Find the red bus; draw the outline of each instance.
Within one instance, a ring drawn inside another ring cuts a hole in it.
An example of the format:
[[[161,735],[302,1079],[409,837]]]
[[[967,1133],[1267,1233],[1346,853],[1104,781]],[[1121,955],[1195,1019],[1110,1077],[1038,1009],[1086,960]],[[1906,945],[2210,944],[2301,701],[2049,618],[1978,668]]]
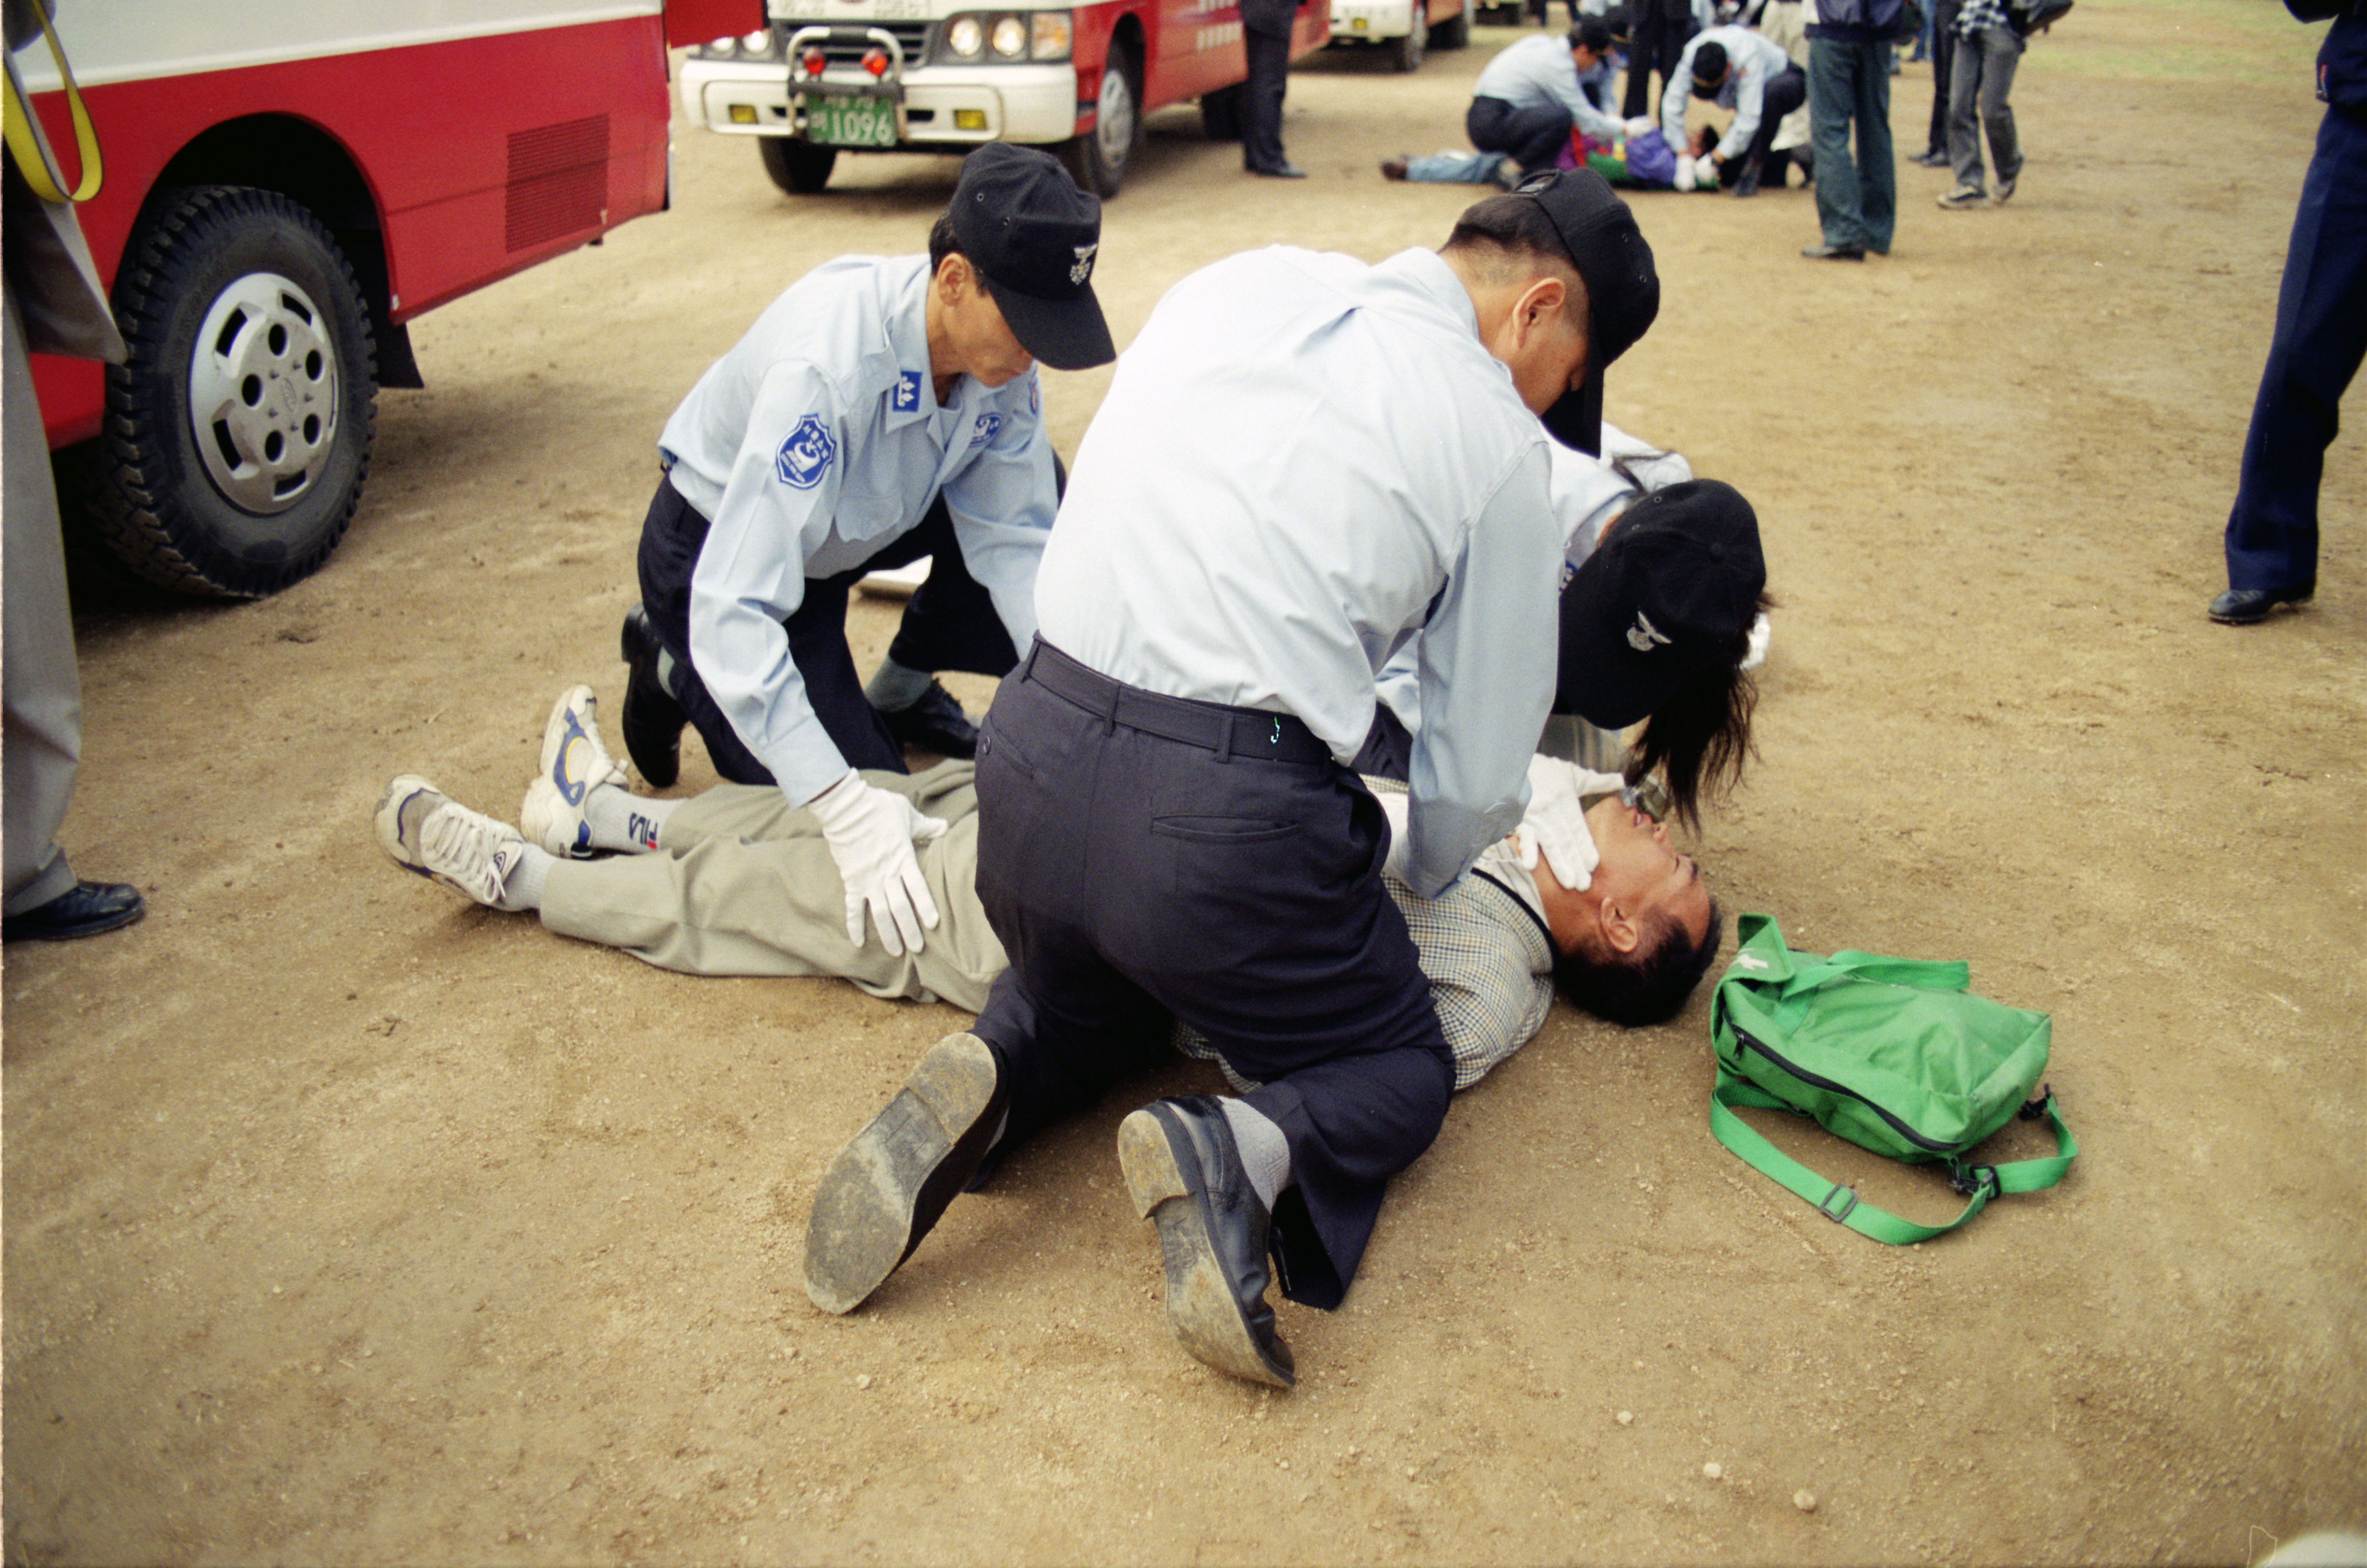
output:
[[[318,568],[344,535],[368,470],[378,388],[423,385],[404,325],[422,312],[577,246],[668,201],[668,45],[755,23],[759,0],[68,0],[56,28],[104,155],[104,186],[77,211],[131,352],[124,367],[33,356],[49,443],[107,544],[141,577],[183,592],[243,597],[270,594]],[[75,143],[67,93],[45,45],[36,40],[17,63],[70,180]]]

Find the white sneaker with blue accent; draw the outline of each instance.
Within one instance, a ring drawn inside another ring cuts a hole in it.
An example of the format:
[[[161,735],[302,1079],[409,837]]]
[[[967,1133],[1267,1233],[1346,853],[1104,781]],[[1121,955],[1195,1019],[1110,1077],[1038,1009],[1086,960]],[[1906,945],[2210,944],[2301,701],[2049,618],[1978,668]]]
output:
[[[540,749],[540,771],[526,793],[520,811],[520,826],[528,839],[554,856],[582,858],[594,852],[587,809],[593,791],[606,785],[627,788],[627,774],[607,752],[598,732],[595,696],[588,685],[574,685],[561,694],[547,722]]]
[[[454,802],[423,777],[404,774],[391,781],[374,814],[377,837],[389,855],[408,869],[443,884],[488,907],[509,910],[520,907],[507,900],[506,883],[525,857],[527,844],[516,829]]]

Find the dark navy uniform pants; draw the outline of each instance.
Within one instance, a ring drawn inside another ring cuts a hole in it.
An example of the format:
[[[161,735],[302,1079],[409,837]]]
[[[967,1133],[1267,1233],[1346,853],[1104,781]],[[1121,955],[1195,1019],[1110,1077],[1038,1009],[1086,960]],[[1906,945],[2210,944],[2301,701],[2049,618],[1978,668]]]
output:
[[[1523,174],[1554,167],[1562,151],[1569,147],[1573,120],[1568,109],[1557,105],[1535,105],[1517,108],[1504,99],[1483,96],[1474,97],[1467,112],[1467,136],[1478,151],[1503,153],[1512,158]]]
[[[807,578],[800,608],[784,622],[791,655],[821,726],[853,768],[906,772],[902,750],[867,699],[845,637],[844,622],[849,593],[864,574],[931,557],[930,574],[908,604],[888,656],[907,668],[925,672],[957,670],[1001,676],[1016,665],[1017,653],[987,590],[966,571],[944,498],[938,496],[917,527],[892,540],[856,568],[824,578]],[[774,776],[746,747],[700,679],[689,654],[688,608],[691,578],[710,522],[662,477],[646,517],[637,562],[644,605],[661,641],[674,656],[674,694],[702,739],[720,777],[736,784],[772,784]]]
[[[979,752],[979,895],[1011,961],[975,1026],[1000,1058],[1013,1095],[1004,1148],[1093,1102],[1117,1078],[1172,1057],[1171,1016],[1197,1027],[1240,1075],[1263,1085],[1247,1101],[1282,1128],[1297,1183],[1276,1205],[1274,1255],[1285,1296],[1321,1308],[1338,1305],[1365,1250],[1388,1180],[1433,1141],[1452,1096],[1453,1066],[1412,939],[1380,880],[1388,831],[1376,801],[1295,718],[1161,697],[1111,682],[1040,642],[1002,684],[983,726]]]
[[[2318,500],[2326,450],[2339,431],[2339,403],[2367,354],[2367,114],[2328,108],[2305,180],[2282,276],[2275,328],[2244,449],[2240,482],[2225,538],[2229,587],[2271,591],[2315,584],[2318,544]]]

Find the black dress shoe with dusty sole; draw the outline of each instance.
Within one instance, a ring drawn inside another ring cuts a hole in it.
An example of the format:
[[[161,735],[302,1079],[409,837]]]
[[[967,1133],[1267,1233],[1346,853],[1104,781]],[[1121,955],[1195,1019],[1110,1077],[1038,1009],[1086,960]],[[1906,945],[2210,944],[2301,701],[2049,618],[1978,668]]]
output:
[[[2218,623],[2229,625],[2250,625],[2265,620],[2277,604],[2301,604],[2313,598],[2315,586],[2313,583],[2279,589],[2230,589],[2217,596],[2206,608],[2210,619]]]
[[[629,678],[620,715],[620,728],[628,754],[646,782],[658,789],[670,788],[679,778],[680,736],[688,716],[661,681],[657,668],[662,647],[643,605],[636,604],[627,612],[620,633],[620,653],[629,665]]]
[[[145,913],[144,900],[134,886],[84,881],[59,896],[0,922],[0,941],[11,943],[28,940],[73,940],[111,932],[138,922]]]
[[[1863,262],[1866,253],[1863,246],[1821,244],[1802,249],[1801,255],[1806,258],[1826,260],[1841,260]]]
[[[1001,1128],[1008,1098],[992,1049],[975,1035],[958,1032],[941,1040],[925,1053],[890,1103],[836,1155],[816,1190],[806,1239],[804,1278],[809,1297],[824,1312],[842,1315],[861,1304],[901,1265],[975,1175]]]
[[[950,758],[969,759],[975,757],[979,733],[956,698],[938,682],[933,679],[926,693],[913,706],[893,711],[882,710],[881,717],[898,744]]]
[[[1233,1377],[1285,1388],[1295,1387],[1295,1362],[1263,1297],[1272,1276],[1267,1253],[1271,1218],[1246,1176],[1219,1100],[1202,1096],[1153,1102],[1123,1119],[1116,1139],[1121,1165],[1138,1212],[1157,1224],[1165,1274],[1167,1318],[1184,1348],[1197,1359]]]

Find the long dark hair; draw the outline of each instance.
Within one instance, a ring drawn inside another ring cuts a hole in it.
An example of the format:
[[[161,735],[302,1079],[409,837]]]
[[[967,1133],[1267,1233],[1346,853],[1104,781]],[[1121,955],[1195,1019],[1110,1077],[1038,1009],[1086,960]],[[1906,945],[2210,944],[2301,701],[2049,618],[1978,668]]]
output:
[[[1758,701],[1757,682],[1740,665],[1750,650],[1749,628],[1738,632],[1725,661],[1687,682],[1650,714],[1637,740],[1625,775],[1632,785],[1658,771],[1662,773],[1671,812],[1690,830],[1698,832],[1702,803],[1725,798],[1740,780],[1748,759],[1756,754],[1750,728]],[[1756,602],[1761,614],[1775,608],[1776,601],[1763,590]]]

